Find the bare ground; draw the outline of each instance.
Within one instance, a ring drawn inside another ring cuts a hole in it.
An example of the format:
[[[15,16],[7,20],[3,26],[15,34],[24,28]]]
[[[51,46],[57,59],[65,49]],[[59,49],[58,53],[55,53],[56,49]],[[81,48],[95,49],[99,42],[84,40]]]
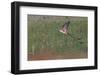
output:
[[[47,51],[42,53],[36,54],[28,53],[28,61],[37,60],[48,60],[61,59],[74,59],[87,58],[88,56],[87,52],[81,52],[77,51],[73,52],[69,51],[65,53],[60,53],[62,54],[57,53],[54,51]]]

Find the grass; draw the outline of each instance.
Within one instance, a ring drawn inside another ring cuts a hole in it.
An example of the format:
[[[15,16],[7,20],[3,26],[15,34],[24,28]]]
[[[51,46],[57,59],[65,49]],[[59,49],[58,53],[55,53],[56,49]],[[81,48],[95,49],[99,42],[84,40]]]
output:
[[[87,52],[87,33],[88,29],[87,22],[87,17],[71,17],[70,15],[70,17],[48,16],[42,16],[28,15],[28,52],[30,53],[34,52],[32,53],[36,54],[40,52],[43,52],[48,51],[43,49],[50,49],[48,50],[54,51],[61,54],[62,53],[67,52],[65,51],[70,51],[74,52],[76,51]],[[62,26],[66,20],[70,20],[69,32],[73,37],[73,38],[69,35],[65,35],[61,33],[58,31]]]

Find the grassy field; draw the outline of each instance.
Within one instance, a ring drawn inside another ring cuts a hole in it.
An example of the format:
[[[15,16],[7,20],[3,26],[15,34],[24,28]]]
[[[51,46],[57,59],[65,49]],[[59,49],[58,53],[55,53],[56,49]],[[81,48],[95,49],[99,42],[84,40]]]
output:
[[[32,15],[28,15],[28,60],[32,60],[32,59],[39,60],[41,57],[41,60],[46,58],[49,59],[58,59],[62,58],[61,59],[65,58],[69,59],[80,58],[87,58],[87,53],[88,49],[87,44],[88,43],[87,38],[88,26],[87,21],[88,23],[87,17],[77,17],[69,16],[71,17],[65,16],[67,17],[61,16],[40,16]],[[65,35],[63,34],[58,31],[66,21],[70,20],[68,21],[70,21],[69,30],[69,34],[71,35]],[[38,57],[39,55],[40,57],[40,58]],[[49,58],[47,57],[50,56]],[[52,55],[49,55],[50,54]],[[35,58],[36,56],[36,59]],[[42,58],[43,57],[45,58]]]

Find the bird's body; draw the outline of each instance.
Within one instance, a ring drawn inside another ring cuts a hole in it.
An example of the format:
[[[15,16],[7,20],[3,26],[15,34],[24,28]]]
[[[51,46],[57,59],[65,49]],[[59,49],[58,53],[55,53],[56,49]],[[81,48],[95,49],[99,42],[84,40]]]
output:
[[[67,35],[68,33],[69,22],[70,24],[69,20],[67,23],[65,22],[62,27],[59,31],[60,32]]]

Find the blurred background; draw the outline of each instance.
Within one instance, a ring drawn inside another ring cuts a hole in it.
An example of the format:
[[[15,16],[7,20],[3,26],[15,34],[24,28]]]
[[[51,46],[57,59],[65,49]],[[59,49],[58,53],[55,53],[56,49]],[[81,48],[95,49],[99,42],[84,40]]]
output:
[[[51,16],[47,15],[49,16],[43,15],[45,16],[41,15],[28,15],[28,58],[29,60],[36,59],[34,60],[43,59],[70,59],[83,58],[87,58],[88,49],[87,45],[88,41],[87,42],[88,25],[88,18],[86,17],[64,16]],[[63,25],[64,24],[68,22],[69,20],[70,22],[68,29],[68,34],[66,35],[58,31],[60,30]]]

